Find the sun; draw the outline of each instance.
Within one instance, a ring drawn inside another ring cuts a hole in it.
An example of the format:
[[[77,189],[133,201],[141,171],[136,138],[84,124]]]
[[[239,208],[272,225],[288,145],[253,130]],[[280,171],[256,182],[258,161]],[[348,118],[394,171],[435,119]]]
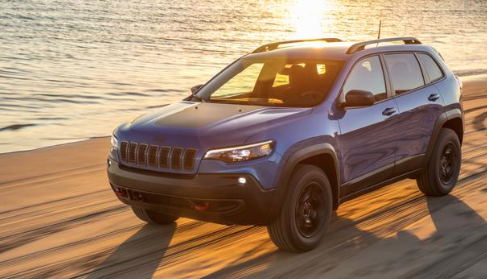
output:
[[[326,32],[325,27],[327,24],[326,20],[327,4],[327,0],[295,0],[290,3],[289,16],[289,21],[294,31],[293,38],[312,38],[323,37]]]

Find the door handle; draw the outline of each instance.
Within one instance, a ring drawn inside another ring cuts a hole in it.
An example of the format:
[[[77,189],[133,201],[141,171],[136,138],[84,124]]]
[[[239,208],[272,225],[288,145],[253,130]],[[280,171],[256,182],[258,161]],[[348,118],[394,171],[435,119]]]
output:
[[[430,95],[429,94],[428,100],[433,102],[439,99],[440,98],[439,94],[435,93],[434,93]]]
[[[382,115],[387,116],[389,116],[397,112],[397,110],[393,107],[389,107],[391,108],[386,108],[382,113]]]

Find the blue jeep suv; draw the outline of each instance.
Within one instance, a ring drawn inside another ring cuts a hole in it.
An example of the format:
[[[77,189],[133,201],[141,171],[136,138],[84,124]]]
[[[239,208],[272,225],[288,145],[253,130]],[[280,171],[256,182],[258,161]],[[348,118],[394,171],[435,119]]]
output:
[[[122,202],[131,206],[136,216],[149,223],[166,224],[183,217],[225,224],[266,225],[273,242],[281,249],[296,252],[307,251],[317,246],[329,226],[333,211],[342,203],[366,192],[405,178],[415,178],[422,193],[431,196],[447,195],[456,184],[460,170],[464,120],[461,99],[461,83],[447,67],[439,53],[412,36],[351,43],[332,38],[278,42],[262,46],[232,63],[205,84],[192,88],[192,95],[181,101],[121,125],[114,131],[108,162],[108,177],[115,194]]]

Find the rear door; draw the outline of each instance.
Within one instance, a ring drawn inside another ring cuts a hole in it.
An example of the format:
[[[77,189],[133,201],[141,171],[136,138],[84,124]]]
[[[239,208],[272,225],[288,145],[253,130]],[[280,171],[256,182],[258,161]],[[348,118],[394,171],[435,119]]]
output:
[[[443,106],[443,102],[439,93],[434,83],[442,79],[443,74],[439,67],[429,55],[422,53],[395,53],[383,55],[389,74],[392,88],[400,113],[398,128],[401,132],[401,136],[398,141],[397,158],[396,162],[395,175],[399,175],[412,170],[419,168],[424,159],[437,117],[442,113]],[[428,76],[427,68],[431,77]]]
[[[397,121],[399,114],[395,101],[388,92],[384,68],[379,56],[371,56],[362,59],[354,65],[342,89],[342,97],[351,90],[364,90],[372,92],[375,96],[375,104],[371,106],[343,108],[339,119],[340,131],[339,140],[341,156],[341,169],[342,195],[346,195],[390,178],[393,172],[398,138]]]

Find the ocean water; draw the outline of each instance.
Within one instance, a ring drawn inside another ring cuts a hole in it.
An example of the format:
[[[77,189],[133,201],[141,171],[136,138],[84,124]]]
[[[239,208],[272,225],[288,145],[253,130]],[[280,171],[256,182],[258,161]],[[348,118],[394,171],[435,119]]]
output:
[[[374,39],[377,35],[378,23],[382,20],[382,37],[403,36],[414,36],[438,49],[455,72],[462,76],[487,72],[487,0],[365,0],[361,1],[341,0],[196,0],[95,0],[11,0],[0,0],[0,153],[31,149],[95,137],[109,135],[118,124],[189,95],[189,87],[204,82],[233,60],[265,43],[280,40],[331,36],[351,40]]]

